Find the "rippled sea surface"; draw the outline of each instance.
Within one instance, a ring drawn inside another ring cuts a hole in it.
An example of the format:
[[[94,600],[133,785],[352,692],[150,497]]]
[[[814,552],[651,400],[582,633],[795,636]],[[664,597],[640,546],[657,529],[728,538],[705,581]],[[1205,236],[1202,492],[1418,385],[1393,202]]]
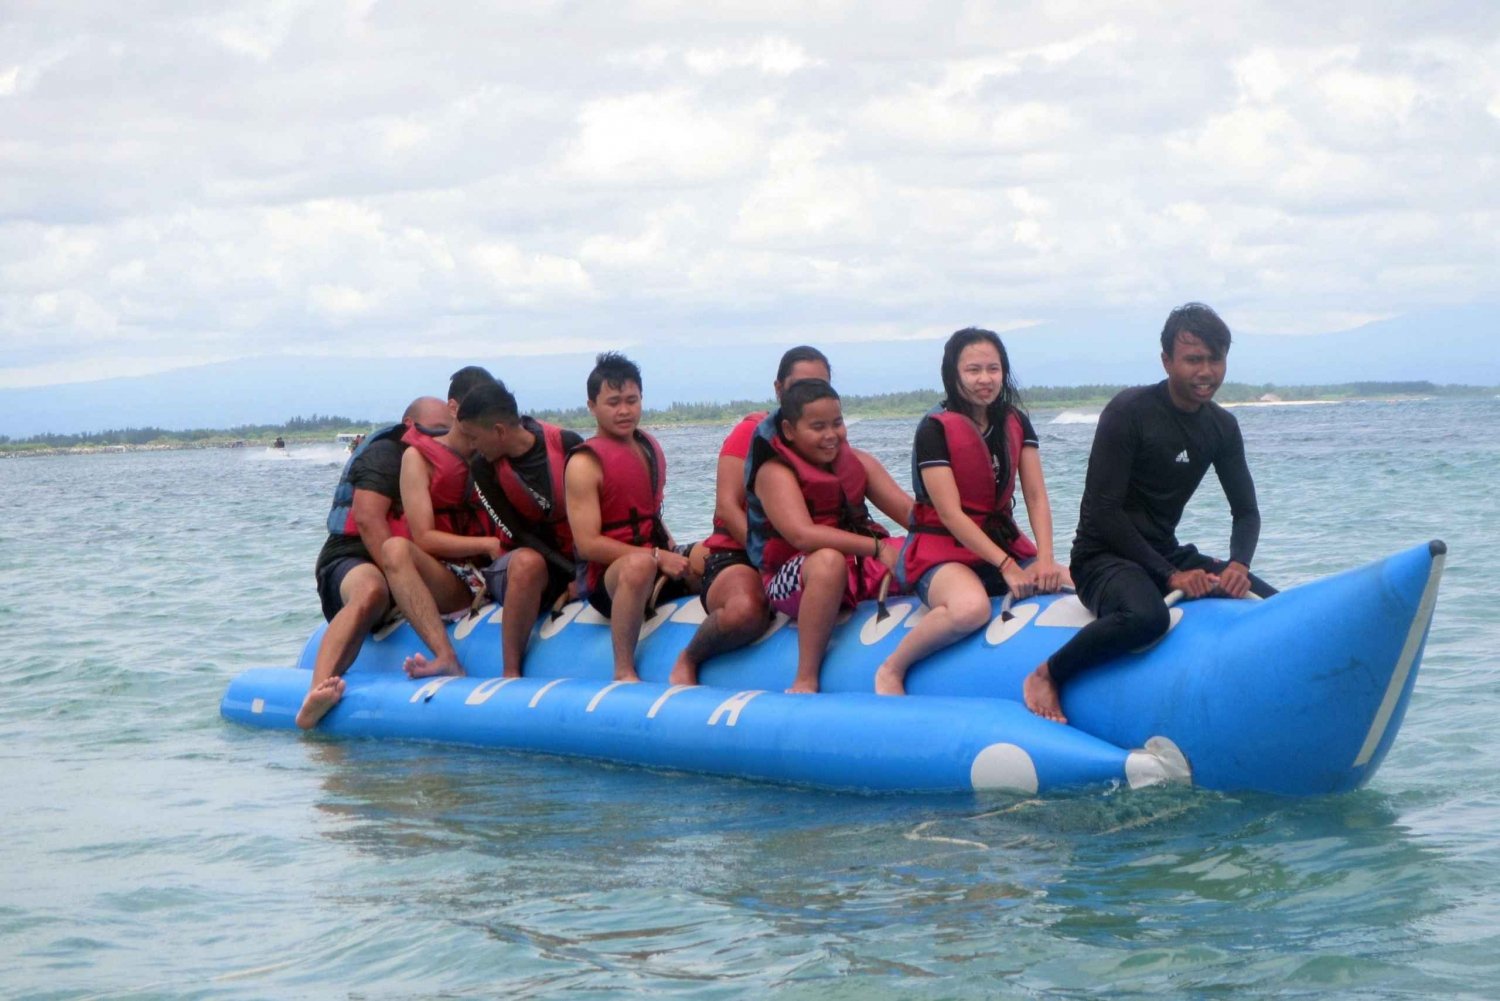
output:
[[[1500,997],[1500,607],[1499,400],[1293,406],[1239,409],[1265,521],[1256,570],[1284,587],[1438,537],[1451,548],[1427,653],[1401,735],[1369,788],[1343,796],[1298,800],[1185,791],[1098,792],[1044,800],[1000,796],[881,798],[836,795],[463,749],[360,741],[340,743],[240,728],[218,718],[218,701],[231,676],[251,666],[290,664],[319,617],[311,573],[341,456],[331,446],[277,458],[253,449],[0,460],[0,757],[0,995],[9,998],[424,998],[677,996],[826,998],[1085,997]],[[720,427],[663,431],[672,472],[668,513],[679,539],[704,534]],[[1093,424],[1075,415],[1035,414],[1063,552],[1070,537]],[[1181,535],[1215,551],[1227,545],[1227,512],[1212,476],[1189,509]],[[906,480],[912,422],[864,420],[850,434]]]

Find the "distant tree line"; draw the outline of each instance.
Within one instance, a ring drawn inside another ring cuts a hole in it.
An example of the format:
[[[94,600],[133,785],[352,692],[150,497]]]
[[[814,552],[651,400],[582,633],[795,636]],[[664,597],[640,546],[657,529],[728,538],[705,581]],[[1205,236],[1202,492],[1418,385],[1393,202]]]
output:
[[[125,428],[74,434],[47,433],[16,439],[0,434],[0,451],[27,451],[76,447],[206,445],[265,440],[278,436],[306,441],[341,432],[364,432],[375,426],[376,422],[333,415],[296,416],[279,425],[242,425],[226,429],[169,430],[156,427]],[[1270,394],[1285,400],[1336,400],[1410,396],[1433,397],[1468,397],[1495,394],[1500,388],[1436,384],[1426,381],[1365,382],[1295,385],[1224,383],[1215,399],[1224,403],[1254,402]],[[742,399],[725,402],[686,402],[644,412],[642,421],[648,424],[728,423],[751,411],[772,409],[775,401]],[[852,417],[905,417],[923,414],[942,398],[939,389],[920,389],[868,395],[844,394],[844,410]],[[1051,409],[1104,404],[1126,386],[1097,384],[1078,386],[1039,386],[1023,389],[1023,400],[1030,409]],[[569,427],[586,429],[593,421],[585,407],[534,411],[537,418]]]

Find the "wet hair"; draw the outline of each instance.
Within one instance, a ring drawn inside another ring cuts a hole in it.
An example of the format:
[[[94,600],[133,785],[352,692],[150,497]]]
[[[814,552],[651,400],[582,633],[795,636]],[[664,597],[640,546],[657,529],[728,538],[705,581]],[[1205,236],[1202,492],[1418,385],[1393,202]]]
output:
[[[604,385],[617,390],[623,389],[627,383],[633,382],[643,391],[643,383],[639,367],[619,352],[604,352],[596,356],[596,365],[587,378],[586,388],[588,401],[595,401]]]
[[[997,350],[1004,374],[1001,389],[995,401],[987,407],[989,423],[997,424],[1003,421],[1009,412],[1024,410],[1019,392],[1005,346],[996,333],[986,329],[971,327],[954,332],[946,342],[940,369],[945,394],[944,405],[947,410],[963,414],[970,414],[975,405],[962,396],[958,372],[959,357],[965,348],[978,343],[988,343]]]
[[[459,405],[457,416],[458,421],[486,424],[515,424],[520,420],[516,399],[501,382],[480,383],[470,390]]]
[[[1162,352],[1169,358],[1173,357],[1178,332],[1187,332],[1197,337],[1203,344],[1220,357],[1226,357],[1232,343],[1230,329],[1212,308],[1200,302],[1191,302],[1175,308],[1168,316],[1161,333]]]
[[[819,350],[813,347],[805,345],[800,345],[787,350],[783,355],[780,361],[775,381],[779,384],[784,383],[794,366],[802,362],[821,363],[831,373],[831,366],[826,356]]]
[[[475,365],[462,367],[451,375],[447,399],[462,402],[469,392],[479,385],[486,383],[496,383],[494,378],[485,368]]]
[[[795,383],[783,392],[780,407],[780,419],[794,424],[799,421],[806,407],[816,401],[826,399],[840,400],[839,395],[829,382],[821,379],[804,379]]]

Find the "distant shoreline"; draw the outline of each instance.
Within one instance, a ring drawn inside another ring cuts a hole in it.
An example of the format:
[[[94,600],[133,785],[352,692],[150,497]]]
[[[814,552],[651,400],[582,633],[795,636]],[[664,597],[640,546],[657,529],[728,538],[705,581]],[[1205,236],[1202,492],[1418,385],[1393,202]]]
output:
[[[333,445],[336,433],[368,433],[378,422],[333,417],[293,420],[286,425],[176,431],[148,428],[75,435],[42,435],[19,441],[0,440],[0,458],[49,455],[84,455],[214,448],[264,450],[279,436],[292,448]],[[1416,381],[1412,383],[1354,383],[1337,385],[1282,387],[1225,383],[1215,401],[1227,408],[1327,405],[1336,403],[1416,401],[1437,398],[1490,398],[1500,392],[1500,387],[1442,386]],[[773,402],[736,400],[725,403],[676,404],[664,410],[645,410],[641,426],[654,429],[731,424],[748,412],[772,408]],[[853,419],[914,419],[926,413],[942,394],[937,389],[863,396],[852,394],[844,396],[845,413]],[[1124,386],[1038,387],[1025,395],[1027,409],[1034,413],[1101,410]],[[566,410],[537,410],[533,416],[569,428],[589,427],[592,421],[585,407]],[[150,434],[150,440],[118,440]]]

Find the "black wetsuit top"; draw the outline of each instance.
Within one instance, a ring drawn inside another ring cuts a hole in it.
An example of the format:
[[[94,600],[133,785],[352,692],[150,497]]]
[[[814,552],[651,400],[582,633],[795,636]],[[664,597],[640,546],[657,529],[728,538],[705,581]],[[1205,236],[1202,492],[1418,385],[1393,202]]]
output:
[[[1180,548],[1175,532],[1185,506],[1211,465],[1215,470],[1228,500],[1233,520],[1228,560],[1249,566],[1258,542],[1260,517],[1239,427],[1233,415],[1215,403],[1207,403],[1194,412],[1183,412],[1173,405],[1165,381],[1154,385],[1121,391],[1101,413],[1090,456],[1070,562],[1075,568],[1102,554],[1135,561],[1162,585],[1178,568],[1167,558]]]
[[[355,490],[369,490],[390,498],[395,514],[401,513],[400,474],[402,458],[406,446],[396,439],[384,438],[373,443],[356,458],[349,472],[349,480]],[[319,553],[316,564],[317,570],[336,559],[352,557],[374,562],[360,536],[331,533]]]

